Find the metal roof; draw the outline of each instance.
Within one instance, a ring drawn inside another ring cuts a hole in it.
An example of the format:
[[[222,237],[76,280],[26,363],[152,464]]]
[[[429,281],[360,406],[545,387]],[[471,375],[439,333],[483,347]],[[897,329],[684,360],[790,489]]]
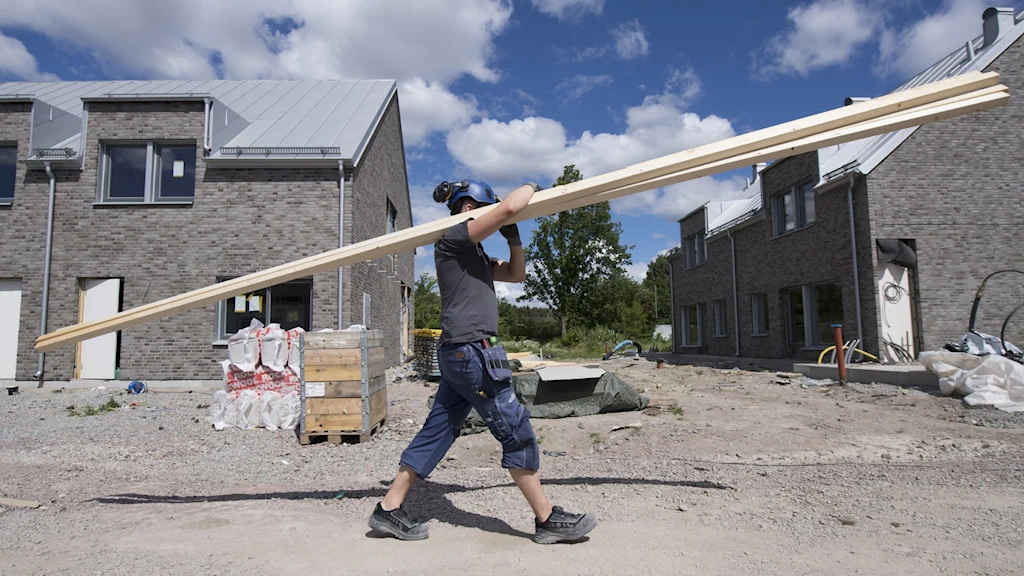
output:
[[[719,202],[708,202],[706,209],[706,216],[707,220],[706,233],[708,237],[733,227],[755,215],[762,208],[762,180],[760,173],[753,182],[748,183],[746,187],[730,200]]]
[[[967,42],[961,47],[891,92],[897,92],[973,71],[982,71],[990,65],[1024,33],[1024,11],[1014,14],[1014,25],[1007,31],[1000,31],[998,39],[984,47],[984,34]],[[920,127],[913,127],[818,150],[820,186],[853,169],[866,175],[881,163]]]
[[[52,154],[48,150],[70,148],[80,155],[83,110],[86,102],[135,100],[146,101],[209,101],[208,133],[211,151],[208,160],[213,162],[242,163],[271,158],[285,162],[312,159],[357,162],[396,91],[395,80],[320,80],[298,81],[272,80],[209,80],[201,81],[156,80],[148,81],[44,82],[0,82],[0,101],[29,98],[34,102],[32,123],[30,160]]]

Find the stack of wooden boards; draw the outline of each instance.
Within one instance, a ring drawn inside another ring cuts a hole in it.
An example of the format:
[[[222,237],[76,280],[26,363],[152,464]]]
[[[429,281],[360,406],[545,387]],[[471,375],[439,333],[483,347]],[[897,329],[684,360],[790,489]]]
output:
[[[1009,100],[1008,87],[998,84],[999,74],[972,72],[895,92],[881,97],[708,144],[537,193],[526,208],[514,218],[516,222],[613,199],[677,183],[873,136],[1003,106]],[[469,214],[459,214],[333,250],[128,310],[108,318],[81,323],[38,337],[35,350],[43,352],[227,299],[236,295],[306,276],[410,250],[432,243],[453,226],[469,219]],[[501,206],[493,205],[474,211],[473,218]]]
[[[304,333],[300,341],[301,369],[300,404],[302,410],[297,434],[302,445],[321,440],[336,444],[346,440],[361,442],[367,440],[377,433],[385,423],[387,415],[387,392],[385,370],[386,366],[382,332],[375,330],[347,330],[343,331]]]

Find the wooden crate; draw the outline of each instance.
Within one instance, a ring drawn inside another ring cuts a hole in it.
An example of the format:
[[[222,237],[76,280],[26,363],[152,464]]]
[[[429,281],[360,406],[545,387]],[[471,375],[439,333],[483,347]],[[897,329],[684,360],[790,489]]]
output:
[[[342,441],[366,441],[378,432],[387,418],[387,396],[383,339],[379,330],[304,333],[300,337],[300,393],[301,415],[297,433],[303,445],[321,439],[334,443]]]

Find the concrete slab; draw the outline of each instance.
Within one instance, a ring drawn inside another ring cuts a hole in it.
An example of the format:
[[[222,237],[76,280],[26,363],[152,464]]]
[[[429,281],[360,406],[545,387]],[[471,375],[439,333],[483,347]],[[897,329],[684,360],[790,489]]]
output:
[[[926,389],[931,388],[938,389],[938,376],[930,372],[923,366],[919,364],[903,364],[893,365],[871,364],[855,364],[847,365],[847,381],[863,383],[882,383],[900,386]],[[834,364],[799,363],[794,365],[793,370],[813,379],[838,379],[838,366]]]

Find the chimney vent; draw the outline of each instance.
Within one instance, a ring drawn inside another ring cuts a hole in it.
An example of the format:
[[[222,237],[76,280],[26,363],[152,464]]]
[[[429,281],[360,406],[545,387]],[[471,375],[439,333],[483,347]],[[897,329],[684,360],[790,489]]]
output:
[[[984,38],[983,47],[986,47],[996,42],[999,38],[1008,33],[1015,23],[1015,18],[1013,8],[1002,8],[990,7],[983,12],[983,32]]]
[[[761,171],[762,171],[767,167],[767,163],[761,162],[763,163],[758,163],[752,166],[752,179],[749,181],[756,181]]]

